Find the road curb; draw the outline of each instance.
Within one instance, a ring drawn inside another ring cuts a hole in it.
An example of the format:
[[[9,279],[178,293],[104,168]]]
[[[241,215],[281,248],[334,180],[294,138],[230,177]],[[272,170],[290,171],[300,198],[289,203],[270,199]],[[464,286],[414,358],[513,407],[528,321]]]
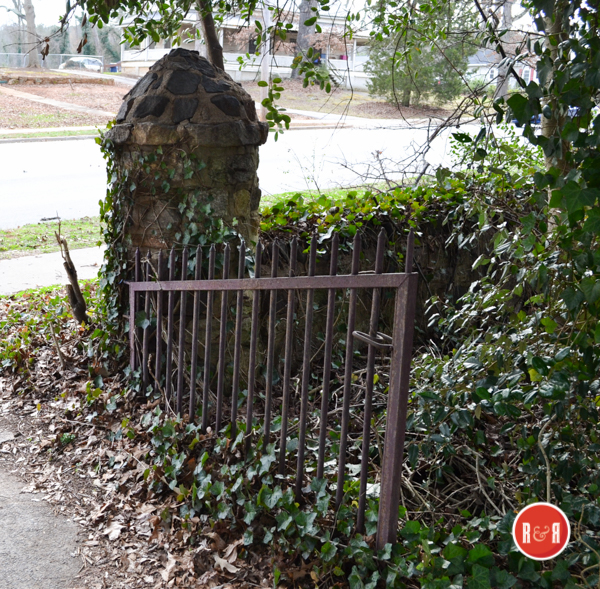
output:
[[[0,144],[12,143],[31,142],[40,141],[38,142],[53,141],[80,140],[81,139],[91,139],[99,137],[99,134],[93,135],[84,135],[68,136],[46,137],[28,137],[14,138],[0,139]]]

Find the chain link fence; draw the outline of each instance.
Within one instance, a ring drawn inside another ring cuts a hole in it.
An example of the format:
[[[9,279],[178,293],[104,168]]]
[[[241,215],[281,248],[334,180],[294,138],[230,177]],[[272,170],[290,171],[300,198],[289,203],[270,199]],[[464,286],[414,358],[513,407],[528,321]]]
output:
[[[65,69],[79,69],[83,71],[98,71],[99,66],[100,71],[104,71],[104,57],[96,55],[56,54],[48,54],[44,60],[40,53],[38,56],[43,69],[58,69],[62,64],[66,64]],[[29,66],[30,56],[28,53],[0,53],[0,67],[9,68],[25,68]],[[99,60],[100,64],[96,64]]]

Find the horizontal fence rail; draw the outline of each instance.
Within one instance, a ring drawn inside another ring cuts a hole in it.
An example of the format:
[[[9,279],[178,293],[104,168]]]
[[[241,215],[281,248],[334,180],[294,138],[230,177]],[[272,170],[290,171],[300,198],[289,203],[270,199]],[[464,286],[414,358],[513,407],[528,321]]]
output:
[[[155,259],[149,253],[143,260],[138,250],[135,260],[135,280],[129,283],[130,310],[129,319],[130,357],[132,371],[139,371],[144,391],[161,395],[169,408],[192,421],[199,420],[202,431],[228,436],[246,453],[276,447],[279,474],[292,480],[299,500],[311,478],[327,479],[336,490],[335,509],[344,502],[348,468],[361,475],[356,525],[359,532],[364,532],[368,497],[379,486],[377,546],[396,541],[400,485],[416,297],[417,275],[412,273],[413,235],[408,238],[404,273],[383,273],[386,239],[384,231],[378,236],[373,270],[360,272],[361,239],[357,234],[351,248],[350,274],[338,274],[340,256],[338,236],[331,241],[328,274],[317,275],[317,241],[313,237],[307,252],[302,252],[296,239],[286,246],[276,241],[268,251],[257,244],[253,267],[245,268],[250,257],[245,245],[180,251],[159,252]],[[379,330],[385,314],[391,318],[383,329],[391,329],[391,336]],[[299,259],[306,267],[306,275],[298,275]],[[270,268],[262,266],[263,258],[270,263]]]

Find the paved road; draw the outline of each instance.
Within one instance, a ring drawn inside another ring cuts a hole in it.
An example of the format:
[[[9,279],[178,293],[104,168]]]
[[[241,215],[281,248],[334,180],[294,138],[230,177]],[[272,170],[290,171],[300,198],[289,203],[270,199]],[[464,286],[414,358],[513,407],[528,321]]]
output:
[[[73,139],[61,141],[47,141],[0,144],[0,211],[0,229],[12,228],[58,215],[66,219],[98,214],[98,201],[104,197],[106,188],[105,165],[98,147],[93,139]],[[259,179],[264,194],[273,194],[310,188],[326,188],[361,183],[361,174],[380,175],[380,160],[401,161],[412,154],[412,147],[425,139],[427,131],[410,129],[353,129],[320,129],[289,131],[282,135],[276,143],[271,136],[260,152]],[[446,135],[436,141],[427,158],[431,164],[447,163]]]
[[[98,202],[106,193],[106,180],[105,165],[97,145],[93,139],[80,140],[12,143],[0,145],[0,229],[13,228],[28,223],[38,222],[43,218],[55,217],[57,213],[66,219],[98,214]]]
[[[57,284],[64,285],[69,283],[63,264],[63,259],[59,252],[2,260],[0,260],[0,295],[6,295],[43,286],[48,286]],[[79,280],[96,278],[103,261],[104,248],[96,247],[92,248],[75,249],[70,252],[77,271]]]

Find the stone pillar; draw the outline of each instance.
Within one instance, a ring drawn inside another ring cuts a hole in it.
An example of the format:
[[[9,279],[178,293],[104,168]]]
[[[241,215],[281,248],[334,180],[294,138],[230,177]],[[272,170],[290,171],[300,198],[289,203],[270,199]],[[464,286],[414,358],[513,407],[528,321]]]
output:
[[[116,124],[106,135],[114,147],[117,175],[126,194],[114,212],[128,217],[122,240],[128,249],[129,261],[138,246],[143,252],[185,245],[195,246],[199,241],[195,238],[202,232],[201,219],[209,204],[211,218],[220,218],[229,226],[237,219],[237,229],[249,245],[255,243],[258,237],[260,192],[257,175],[258,149],[267,139],[268,125],[258,121],[254,103],[249,94],[223,71],[214,67],[195,51],[177,48],[156,63],[125,97],[116,119]]]

